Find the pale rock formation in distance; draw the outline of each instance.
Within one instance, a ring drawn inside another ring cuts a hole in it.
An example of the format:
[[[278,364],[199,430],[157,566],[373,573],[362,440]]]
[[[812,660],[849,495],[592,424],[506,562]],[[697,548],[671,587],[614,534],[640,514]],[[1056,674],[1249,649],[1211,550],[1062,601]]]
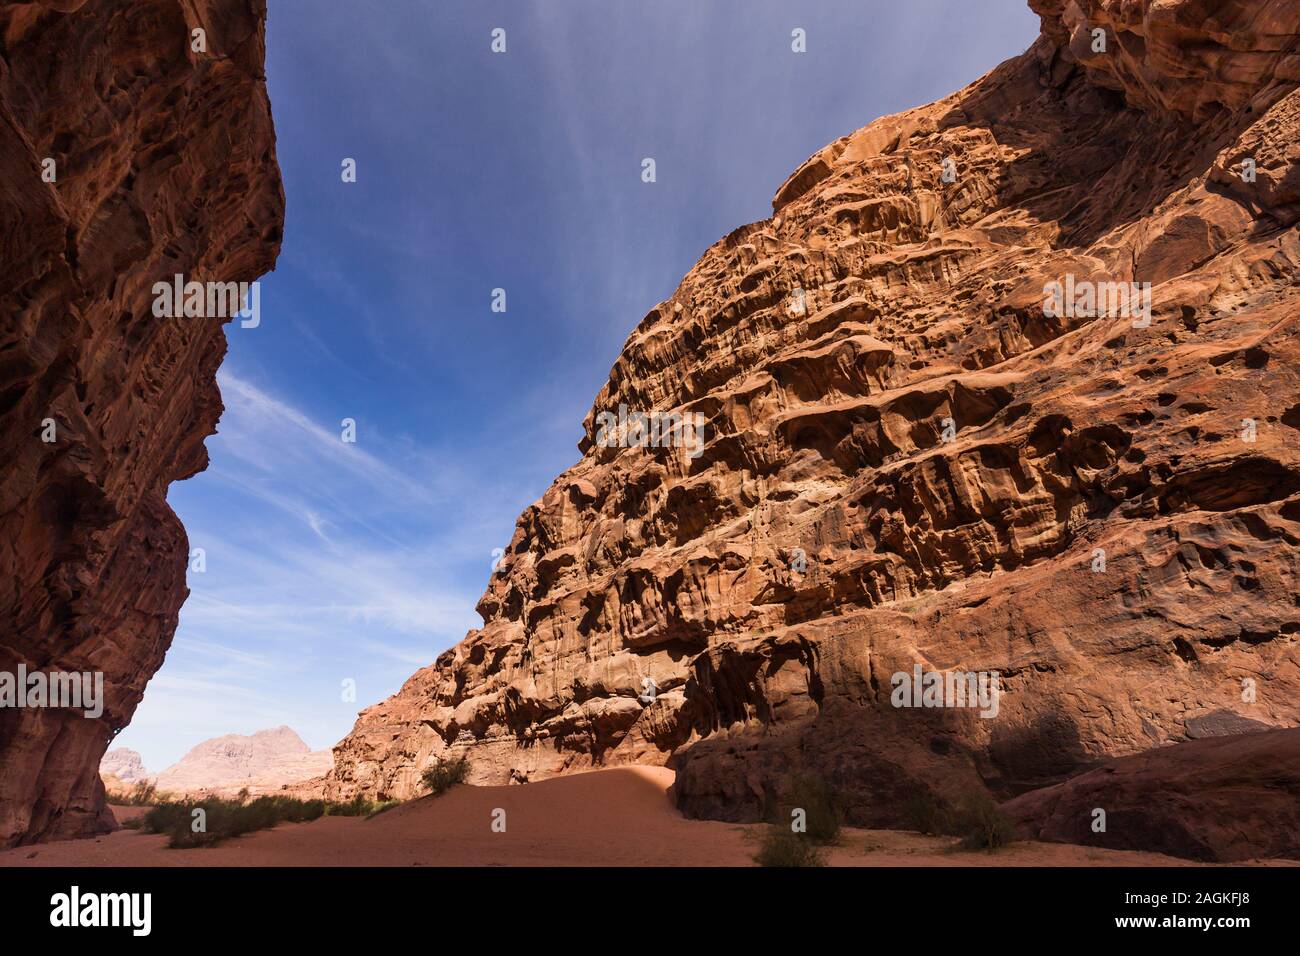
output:
[[[128,748],[115,748],[106,753],[99,766],[100,777],[112,777],[124,784],[131,784],[150,780],[152,776],[145,767],[140,754]]]
[[[204,741],[187,752],[181,760],[159,773],[156,782],[159,791],[170,794],[233,793],[246,788],[253,794],[269,793],[324,775],[332,765],[331,751],[314,751],[287,725],[247,735],[230,734]]]

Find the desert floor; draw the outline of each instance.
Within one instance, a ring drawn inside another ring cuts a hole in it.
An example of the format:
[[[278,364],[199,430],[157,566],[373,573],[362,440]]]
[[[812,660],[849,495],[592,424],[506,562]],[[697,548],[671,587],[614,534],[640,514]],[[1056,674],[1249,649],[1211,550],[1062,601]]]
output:
[[[370,818],[326,817],[306,824],[284,824],[204,849],[170,850],[165,847],[166,837],[123,830],[95,839],[58,842],[0,851],[0,866],[377,866],[462,865],[751,866],[761,826],[687,820],[678,814],[666,795],[675,775],[664,768],[622,767],[553,779],[519,787],[457,787],[440,797],[415,800]],[[994,853],[953,851],[953,840],[904,832],[847,828],[839,845],[828,850],[828,863],[834,866],[1135,866],[1196,864],[1157,854],[1027,842]],[[491,831],[493,813],[498,808],[506,810],[506,833]],[[143,808],[114,807],[119,820],[145,812]]]

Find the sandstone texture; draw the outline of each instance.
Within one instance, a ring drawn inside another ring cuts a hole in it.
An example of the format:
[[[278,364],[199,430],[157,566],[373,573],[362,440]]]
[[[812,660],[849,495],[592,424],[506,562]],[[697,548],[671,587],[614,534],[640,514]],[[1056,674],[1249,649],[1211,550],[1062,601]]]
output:
[[[176,795],[205,793],[228,794],[246,789],[255,794],[274,792],[325,774],[333,766],[331,751],[312,751],[290,727],[282,726],[245,736],[233,734],[207,740],[193,748],[178,762],[159,773],[156,782],[159,791]]]
[[[1205,861],[1236,862],[1258,858],[1300,858],[1300,728],[1194,740],[1114,760],[1059,785],[1025,794],[1003,807],[1024,835],[1037,839],[1119,849],[1138,849]],[[1105,831],[1093,830],[1096,809],[1105,810]]]
[[[906,801],[926,790],[947,802],[981,786],[1004,798],[1060,782],[1103,761],[1199,736],[1300,723],[1297,560],[1300,537],[1300,165],[1300,1],[1032,0],[1043,30],[1033,47],[948,99],[874,122],[811,156],[776,193],[772,218],[738,228],[708,250],[670,299],[654,307],[630,335],[587,419],[581,459],[526,511],[478,607],[485,624],[361,717],[335,751],[333,795],[411,796],[422,768],[441,755],[469,755],[474,783],[523,782],[600,765],[664,762],[676,768],[675,799],[688,815],[757,820],[793,773],[818,772],[842,794],[855,825],[902,826]],[[959,708],[891,707],[892,675],[923,670],[998,672],[1002,690],[996,718]],[[705,415],[707,442],[698,458],[673,448],[600,446],[598,417],[618,408]],[[1114,308],[1095,316],[1046,308],[1046,289],[1070,275],[1079,283],[1151,283],[1151,322]]]
[[[222,319],[154,318],[152,285],[178,274],[203,282],[251,281],[272,267],[279,249],[284,203],[263,75],[265,0],[63,0],[37,3],[0,2],[0,622],[0,671],[103,672],[106,702],[101,718],[53,708],[0,710],[0,846],[106,831],[113,826],[97,770],[109,742],[129,721],[171,641],[186,590],[187,537],[165,499],[169,484],[206,467],[205,440],[223,409],[214,376],[226,349]],[[194,29],[206,30],[206,53],[192,50]],[[55,441],[43,441],[52,419]]]

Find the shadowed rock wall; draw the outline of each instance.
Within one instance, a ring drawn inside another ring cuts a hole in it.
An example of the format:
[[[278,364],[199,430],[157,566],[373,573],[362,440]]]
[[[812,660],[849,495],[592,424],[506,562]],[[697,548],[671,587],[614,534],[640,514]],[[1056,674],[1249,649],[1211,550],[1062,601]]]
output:
[[[152,285],[178,274],[203,282],[252,281],[272,267],[279,250],[285,205],[264,78],[264,0],[63,0],[39,3],[0,3],[0,623],[0,671],[103,672],[106,704],[98,720],[67,709],[0,709],[0,845],[101,832],[111,826],[97,767],[111,738],[128,723],[152,674],[161,666],[186,595],[187,537],[166,501],[167,486],[206,467],[205,442],[223,410],[214,375],[227,348],[221,319],[154,317]],[[205,30],[206,52],[194,52],[193,30]]]

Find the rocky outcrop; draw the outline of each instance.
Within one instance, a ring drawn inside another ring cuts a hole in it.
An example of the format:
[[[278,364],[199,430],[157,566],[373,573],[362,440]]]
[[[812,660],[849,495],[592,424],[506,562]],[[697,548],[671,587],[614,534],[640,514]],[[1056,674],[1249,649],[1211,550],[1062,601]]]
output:
[[[99,771],[101,777],[109,776],[124,784],[132,784],[137,782],[150,780],[152,776],[145,767],[141,755],[137,752],[127,748],[114,748],[106,753],[100,762]]]
[[[1297,12],[1291,0],[1031,0],[1028,5],[1042,18],[1044,38],[1051,44],[1060,70],[1083,66],[1093,83],[1121,93],[1130,105],[1210,119],[1225,111],[1237,111],[1256,104],[1265,107],[1300,81],[1300,63],[1297,59]]]
[[[755,820],[792,772],[814,771],[833,782],[856,824],[901,825],[906,799],[926,789],[946,801],[983,786],[1004,797],[1056,783],[1107,759],[1241,726],[1290,727],[1300,720],[1298,568],[1300,537],[1300,171],[1300,2],[1034,1],[1044,29],[1033,48],[946,100],[875,122],[819,151],[777,190],[772,218],[738,228],[708,250],[675,292],[635,327],[587,418],[582,459],[525,512],[478,608],[485,624],[361,717],[336,751],[331,793],[405,797],[416,791],[419,770],[440,755],[468,754],[475,782],[524,781],[603,764],[671,763],[678,803],[688,814]],[[893,707],[894,676],[930,671],[999,679],[996,716],[967,707]],[[664,448],[636,433],[609,444],[609,425],[619,410],[704,416],[704,443]],[[1095,26],[1105,38],[1104,53],[1082,43]]]
[[[99,832],[113,827],[97,770],[108,743],[127,724],[170,643],[186,591],[187,538],[166,500],[167,486],[206,467],[205,441],[223,410],[214,376],[226,349],[222,318],[156,318],[152,286],[177,274],[202,282],[252,281],[272,267],[279,250],[284,203],[263,72],[265,0],[68,0],[0,6],[0,453],[0,670],[103,674],[103,714],[48,707],[0,708],[0,845]]]
[[[282,726],[248,735],[230,734],[204,741],[187,752],[180,761],[162,771],[156,781],[159,790],[170,794],[231,793],[246,789],[253,793],[271,792],[324,775],[333,764],[330,751],[312,751],[290,727]]]
[[[1253,859],[1280,858],[1300,859],[1300,728],[1189,741],[1114,760],[1061,784],[1020,796],[1003,808],[1024,835],[1043,840],[1120,849],[1147,850],[1209,862],[1238,862]]]

